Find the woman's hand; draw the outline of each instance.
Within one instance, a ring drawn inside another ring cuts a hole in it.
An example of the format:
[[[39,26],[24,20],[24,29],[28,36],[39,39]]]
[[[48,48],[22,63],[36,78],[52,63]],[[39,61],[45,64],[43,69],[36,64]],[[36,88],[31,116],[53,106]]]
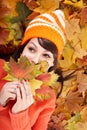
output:
[[[9,82],[7,83],[3,86],[3,87],[0,92],[0,104],[3,106],[5,106],[9,100],[15,100],[16,98],[16,90],[18,83],[19,82]]]
[[[12,109],[12,113],[17,113],[22,111],[26,109],[33,104],[34,100],[32,94],[30,86],[28,81],[24,81],[23,79],[22,83],[20,82],[16,90],[17,96],[17,100],[15,104],[13,105]]]

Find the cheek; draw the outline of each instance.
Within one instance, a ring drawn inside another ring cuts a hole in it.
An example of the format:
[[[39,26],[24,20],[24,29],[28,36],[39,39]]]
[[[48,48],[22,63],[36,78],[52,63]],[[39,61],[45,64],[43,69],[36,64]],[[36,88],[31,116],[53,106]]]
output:
[[[26,56],[29,60],[29,53],[26,48],[25,50],[24,48],[24,50],[21,55],[24,56]]]
[[[51,61],[47,61],[49,66],[49,68],[53,66],[54,65],[53,61],[54,63],[54,60],[49,60]]]
[[[24,50],[22,54],[22,56],[26,56],[31,63],[34,58],[34,54],[30,53],[28,52],[30,51]]]

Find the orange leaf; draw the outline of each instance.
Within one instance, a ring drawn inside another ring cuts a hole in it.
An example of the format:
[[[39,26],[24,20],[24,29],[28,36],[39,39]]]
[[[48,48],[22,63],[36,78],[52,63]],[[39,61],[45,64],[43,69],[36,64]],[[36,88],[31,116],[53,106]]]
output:
[[[40,89],[36,89],[35,92],[35,100],[41,101],[39,100],[45,100],[49,98],[50,98],[51,94],[50,96],[50,90],[48,86],[41,86]]]
[[[52,74],[46,73],[44,73],[38,76],[37,77],[36,79],[40,80],[44,82],[48,81],[50,79],[51,75]]]
[[[83,25],[86,23],[87,23],[87,7],[85,8],[83,8],[80,13],[80,24]]]
[[[37,7],[38,7],[38,5],[35,0],[23,0],[24,3],[28,6],[30,10],[32,10]]]
[[[41,13],[36,12],[32,12],[27,18],[30,22],[32,20],[36,17]]]
[[[20,63],[17,64],[13,59],[11,59],[10,64],[11,69],[13,72],[14,76],[18,77],[18,79],[21,78],[26,78],[24,79],[32,77],[32,75],[31,77],[29,73],[32,71],[33,67],[32,66],[26,67],[26,64],[25,64],[23,59]]]
[[[14,79],[14,78],[22,80],[23,79],[27,80],[32,78],[33,77],[30,73],[33,69],[33,65],[28,65],[27,61],[28,62],[29,62],[26,57],[22,57],[21,59],[20,57],[20,61],[16,63],[16,60],[15,62],[13,58],[10,58],[9,65],[9,69],[7,70],[9,75],[11,75],[12,78]]]
[[[10,11],[10,9],[4,6],[3,5],[0,9],[1,14],[0,15],[0,19],[8,15]]]

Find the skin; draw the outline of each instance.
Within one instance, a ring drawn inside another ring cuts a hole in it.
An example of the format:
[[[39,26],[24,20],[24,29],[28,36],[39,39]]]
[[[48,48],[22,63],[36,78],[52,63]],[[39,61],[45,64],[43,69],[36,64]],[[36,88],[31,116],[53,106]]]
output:
[[[34,39],[31,39],[27,45],[25,47],[22,53],[22,55],[27,57],[28,58],[30,62],[34,62],[36,64],[40,61],[47,61],[49,66],[49,67],[53,66],[53,60],[54,62],[53,54],[49,51],[40,46],[38,42],[37,38],[32,38]]]
[[[33,104],[34,101],[33,96],[31,92],[31,88],[29,83],[30,82],[26,81],[23,80],[22,82],[18,81],[14,82],[9,82],[4,85],[0,92],[0,103],[3,107],[4,106],[8,103],[9,100],[15,100],[16,98],[16,101],[11,110],[13,114],[14,113],[18,113],[26,109]],[[33,61],[36,65],[39,61],[47,61],[48,63],[48,68],[52,66],[53,66],[54,58],[53,59],[53,54],[49,51],[40,46],[38,42],[37,38],[32,38],[29,42],[25,47],[22,53],[22,55],[27,57],[32,64]]]

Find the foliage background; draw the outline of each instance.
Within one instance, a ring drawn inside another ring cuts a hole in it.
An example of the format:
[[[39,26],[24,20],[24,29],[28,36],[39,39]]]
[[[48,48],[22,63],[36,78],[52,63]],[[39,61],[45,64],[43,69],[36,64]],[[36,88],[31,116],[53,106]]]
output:
[[[58,69],[59,67],[59,76],[60,74],[59,80],[55,87],[55,91],[57,96],[55,112],[52,115],[48,124],[48,130],[87,130],[87,0],[12,0],[0,0],[0,58],[4,58],[5,60],[9,60],[9,58],[20,45],[20,43],[23,37],[24,32],[28,24],[33,18],[42,13],[47,12],[51,10],[59,9],[63,10],[66,18],[66,30],[65,32],[67,43],[64,49],[61,59],[60,58]]]

